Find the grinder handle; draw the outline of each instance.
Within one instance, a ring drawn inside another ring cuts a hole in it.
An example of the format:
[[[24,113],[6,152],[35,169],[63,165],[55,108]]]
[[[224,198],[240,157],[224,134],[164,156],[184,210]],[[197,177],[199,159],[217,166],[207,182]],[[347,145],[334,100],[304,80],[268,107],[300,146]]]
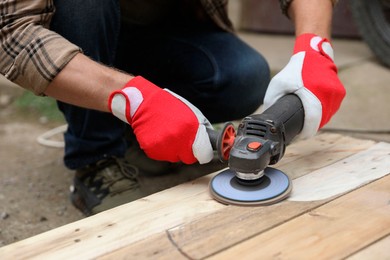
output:
[[[264,119],[273,121],[276,123],[281,123],[284,127],[284,135],[285,139],[284,141],[286,145],[290,143],[301,131],[303,127],[304,119],[304,109],[301,101],[299,97],[294,94],[289,94],[282,97],[278,100],[270,107],[264,111],[261,115]]]
[[[217,131],[209,128],[206,128],[213,150],[217,150],[217,142],[220,135],[220,132]]]

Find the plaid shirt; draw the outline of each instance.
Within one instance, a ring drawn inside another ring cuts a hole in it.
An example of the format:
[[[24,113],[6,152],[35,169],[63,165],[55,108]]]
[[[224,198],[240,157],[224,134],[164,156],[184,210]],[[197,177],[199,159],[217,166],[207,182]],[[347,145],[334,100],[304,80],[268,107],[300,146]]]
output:
[[[0,70],[3,75],[15,83],[38,94],[42,94],[48,85],[61,70],[75,55],[81,51],[78,47],[72,44],[64,38],[48,29],[49,24],[54,11],[53,1],[47,0],[2,0],[0,3]]]
[[[49,29],[50,22],[54,12],[55,8],[52,0],[2,0],[0,3],[0,73],[11,81],[41,96],[46,88],[55,77],[74,56],[82,51],[80,48]],[[202,4],[206,12],[218,26],[225,30],[231,31],[232,27],[227,15],[227,0],[199,0]]]

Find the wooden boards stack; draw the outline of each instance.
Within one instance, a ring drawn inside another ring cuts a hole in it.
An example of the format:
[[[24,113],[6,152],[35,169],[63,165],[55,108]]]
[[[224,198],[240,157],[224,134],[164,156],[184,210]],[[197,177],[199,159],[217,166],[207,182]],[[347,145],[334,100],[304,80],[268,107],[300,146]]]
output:
[[[373,259],[390,259],[390,197],[390,144],[357,139],[335,134],[321,134],[309,140],[298,141],[288,147],[286,155],[276,167],[287,173],[293,180],[293,193],[289,199],[270,206],[256,207],[227,206],[214,201],[209,195],[208,184],[214,173],[190,182],[163,191],[122,206],[1,248],[0,255],[2,259],[139,259],[149,258],[154,259],[257,259],[261,258],[300,259],[337,258],[366,259],[367,254]]]

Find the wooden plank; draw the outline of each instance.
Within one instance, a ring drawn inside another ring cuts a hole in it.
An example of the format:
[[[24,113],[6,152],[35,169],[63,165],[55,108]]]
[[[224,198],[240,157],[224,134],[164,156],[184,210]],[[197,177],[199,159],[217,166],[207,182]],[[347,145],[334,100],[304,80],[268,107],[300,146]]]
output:
[[[317,207],[329,201],[332,198],[328,198],[327,200],[303,203],[290,203],[286,201],[271,206],[250,208],[236,207],[231,207],[226,209],[222,209],[215,213],[206,216],[193,222],[169,230],[172,238],[181,250],[192,257],[197,259],[206,257],[244,240],[248,237],[254,236],[312,209]],[[354,160],[349,160],[350,165],[354,166],[355,173],[358,177],[363,173],[367,173],[365,166],[376,167],[376,172],[383,175],[390,173],[390,166],[386,167],[382,167],[390,162],[389,152],[390,150],[390,144],[383,145],[377,143],[369,153],[364,151],[348,158],[354,158]],[[329,166],[321,169],[326,176],[328,167],[332,173],[334,169],[332,164]],[[361,160],[360,153],[363,153],[367,159]],[[339,178],[339,183],[343,184],[343,179]],[[379,156],[375,148],[380,151]],[[366,162],[371,160],[371,164]],[[322,184],[326,187],[326,182]],[[305,175],[310,177],[311,174]],[[298,167],[294,163],[294,167]]]
[[[228,207],[209,214],[199,219],[183,225],[169,229],[168,231],[174,244],[185,254],[195,259],[203,258],[228,247],[257,234],[285,222],[327,202],[325,201],[302,203],[285,202],[265,207]],[[387,154],[390,145],[384,147],[375,145],[368,155],[370,159],[375,158],[377,164],[380,165],[388,160],[385,158],[378,158],[377,154]],[[128,250],[132,252],[147,251],[148,239],[143,243],[139,243],[137,246],[131,245]],[[361,157],[356,157],[352,156],[351,165],[365,172],[361,165],[367,165],[366,161],[362,162]],[[376,170],[382,173],[389,173],[382,167],[378,167]],[[302,166],[299,164],[291,164],[292,169]],[[170,257],[159,253],[158,257]],[[344,154],[335,152],[334,155],[339,155]],[[367,156],[366,151],[362,152]],[[378,147],[378,151],[374,148]]]
[[[167,233],[166,232],[162,232],[158,234],[144,240],[135,243],[131,245],[109,253],[97,258],[101,260],[109,260],[113,259],[117,260],[126,259],[151,259],[170,260],[174,259],[176,260],[189,259],[181,253],[178,249],[171,241]],[[143,248],[143,251],[138,249]]]
[[[362,152],[356,154],[331,165],[314,171],[309,174],[293,180],[293,190],[289,200],[298,201],[306,201],[321,200],[354,189],[371,181],[382,177],[390,172],[390,144],[386,143],[379,143],[374,146]]]
[[[285,172],[293,179],[297,178],[311,172],[336,162],[357,153],[365,150],[373,146],[376,142],[368,140],[362,140],[336,134],[325,133],[318,135],[313,138],[305,140],[301,140],[288,146],[286,153],[282,160],[273,167],[275,167]]]
[[[67,259],[76,255],[80,258],[95,258],[135,243],[165,232],[170,229],[210,216],[215,219],[211,214],[218,213],[221,209],[228,210],[235,208],[237,217],[247,211],[248,219],[254,219],[258,216],[257,207],[252,211],[247,207],[244,212],[240,207],[228,207],[214,201],[208,194],[208,184],[214,173],[191,182],[183,184],[139,200],[102,213],[50,231],[28,239],[0,248],[0,255],[8,258],[29,259],[39,259],[46,258]],[[334,162],[367,147],[372,146],[373,142],[356,140],[358,149],[354,145],[355,139],[344,139],[335,134],[325,137],[316,137],[309,141],[298,142],[290,146],[294,157],[289,164],[281,165],[286,168],[286,173],[290,169],[306,168],[301,171],[312,171],[318,161],[317,167],[321,167],[325,164]],[[299,161],[304,157],[311,156],[309,147],[313,147],[312,153],[328,151],[326,153],[333,154],[331,160],[324,156],[317,155],[318,160],[312,162],[310,168],[302,166],[306,161]],[[277,210],[282,216],[285,212],[278,203]],[[339,139],[343,139],[348,146],[342,145],[343,149],[339,148],[342,143]],[[302,212],[308,209],[304,206],[297,211]],[[264,207],[264,212],[270,212],[271,208]],[[319,145],[319,138],[326,140]],[[296,208],[296,205],[285,208]],[[181,249],[180,244],[177,248]],[[174,233],[170,232],[170,236]]]
[[[374,243],[360,251],[347,258],[347,260],[360,260],[375,259],[379,259],[386,260],[390,259],[390,235],[389,235],[379,241],[375,241]]]
[[[150,196],[75,222],[4,247],[0,247],[0,255],[6,259],[69,259],[75,256],[81,259],[90,259],[110,252],[159,233],[192,219],[204,216],[226,206],[214,201],[206,191],[212,174],[188,183],[186,183]]]
[[[265,207],[239,207],[231,206],[227,208],[206,216],[193,222],[169,229],[172,240],[182,251],[192,259],[201,259],[215,253],[226,249],[233,245],[281,224],[323,204],[325,202],[301,203],[284,201],[280,203]]]
[[[269,259],[273,258],[284,259],[339,259],[344,258],[384,236],[390,234],[390,175],[352,192],[301,216],[285,223],[222,252],[209,259],[234,259],[238,258],[253,259]]]
[[[168,231],[160,232],[159,237],[169,236],[171,243],[171,247],[177,249],[182,255],[188,259],[200,259],[225,249],[250,237],[279,225],[312,209],[325,202],[303,203],[285,201],[280,203],[265,207],[243,207],[229,206],[216,212],[182,225],[170,228]],[[175,259],[175,252],[163,248],[158,246],[149,246],[155,243],[153,239],[147,239],[132,244],[111,253],[108,258],[105,256],[101,259],[116,259],[117,252],[120,257],[127,254],[132,255],[154,255],[154,259]]]

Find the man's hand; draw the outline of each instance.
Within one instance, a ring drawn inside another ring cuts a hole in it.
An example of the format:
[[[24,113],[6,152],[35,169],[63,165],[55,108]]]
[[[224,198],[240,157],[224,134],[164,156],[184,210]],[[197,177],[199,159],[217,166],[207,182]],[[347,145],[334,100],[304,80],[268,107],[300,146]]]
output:
[[[303,129],[300,135],[303,139],[314,136],[319,128],[323,127],[338,110],[345,95],[345,90],[337,75],[337,69],[333,61],[333,50],[329,41],[314,34],[301,34],[296,40],[294,50],[294,54],[285,68],[272,79],[265,96],[264,105],[266,109],[273,104],[276,100],[285,95],[291,93],[298,95],[304,105],[305,117]]]
[[[160,88],[143,78],[139,76],[129,81],[123,89],[112,92],[109,99],[109,109],[116,116],[125,122],[131,125],[141,147],[150,158],[157,160],[161,160],[173,162],[183,162],[189,164],[197,162],[202,163],[208,163],[213,157],[213,151],[206,128],[212,128],[212,126],[199,110],[183,98],[168,90]]]

